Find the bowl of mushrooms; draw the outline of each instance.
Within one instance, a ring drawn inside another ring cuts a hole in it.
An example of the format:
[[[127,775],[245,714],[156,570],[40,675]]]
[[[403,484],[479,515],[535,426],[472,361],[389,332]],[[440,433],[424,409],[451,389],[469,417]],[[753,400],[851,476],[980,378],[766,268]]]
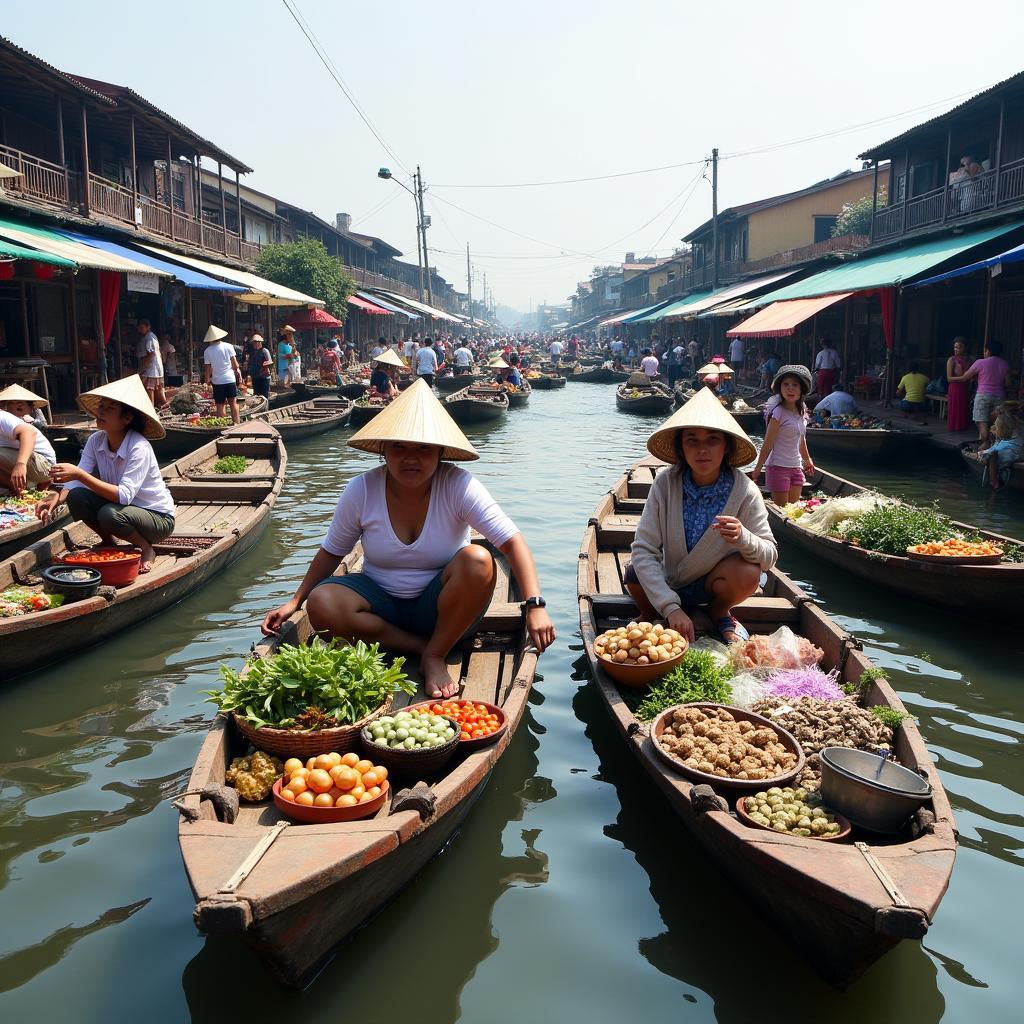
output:
[[[628,687],[640,688],[670,671],[680,663],[688,647],[688,641],[680,633],[661,624],[635,620],[622,627],[607,629],[595,638],[594,651],[604,670],[616,681]]]

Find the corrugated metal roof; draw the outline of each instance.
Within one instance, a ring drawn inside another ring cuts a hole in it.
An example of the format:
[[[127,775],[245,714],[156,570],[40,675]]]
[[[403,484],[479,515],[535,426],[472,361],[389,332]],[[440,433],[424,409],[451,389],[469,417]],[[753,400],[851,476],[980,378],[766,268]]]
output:
[[[881,156],[891,155],[892,148],[904,144],[909,137],[939,124],[952,115],[962,112],[975,105],[982,105],[997,95],[999,91],[1024,83],[1024,70],[996,84],[940,114],[860,154],[859,159],[876,159]]]

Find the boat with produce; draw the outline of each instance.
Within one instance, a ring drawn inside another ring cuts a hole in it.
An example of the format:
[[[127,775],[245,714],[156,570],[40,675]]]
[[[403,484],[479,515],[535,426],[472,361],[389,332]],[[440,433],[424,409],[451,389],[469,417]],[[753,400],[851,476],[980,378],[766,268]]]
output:
[[[321,434],[348,424],[354,404],[352,400],[331,396],[300,402],[258,414],[256,418],[273,426],[286,443]]]
[[[881,671],[873,667],[857,643],[781,572],[772,571],[762,592],[736,609],[752,638],[726,647],[700,639],[680,656],[660,632],[653,637],[672,670],[637,690],[612,678],[655,665],[630,666],[633,657],[612,649],[613,637],[651,647],[652,623],[635,623],[637,611],[622,582],[637,522],[660,462],[648,459],[628,469],[600,503],[584,534],[577,567],[581,633],[596,687],[622,739],[665,796],[673,812],[749,901],[832,983],[843,987],[903,939],[919,939],[926,933],[948,885],[955,857],[956,835],[952,812],[940,778],[916,727]],[[839,798],[864,816],[863,802],[849,794],[859,785],[882,790],[835,765],[846,755],[899,772],[900,784],[916,794],[899,825],[868,818],[873,826],[900,830],[882,837],[858,825],[847,835],[848,817],[835,805]],[[694,619],[699,633],[712,625]]]
[[[193,450],[213,440],[233,425],[229,414],[218,418],[212,399],[207,407],[205,401],[199,412],[179,415],[161,413],[160,419],[165,431],[165,436],[152,442],[154,452],[161,461]],[[268,399],[258,395],[239,396],[238,402],[240,423],[244,423],[268,409]]]
[[[626,381],[629,376],[629,372],[612,369],[611,367],[605,367],[599,363],[598,365],[578,365],[576,372],[566,374],[567,380],[574,382],[597,383],[618,383]]]
[[[0,560],[5,559],[57,529],[66,525],[70,517],[66,506],[57,506],[47,523],[37,519],[34,513],[34,504],[44,496],[44,492],[29,488],[18,495],[0,494]]]
[[[322,383],[318,376],[308,378],[292,385],[294,394],[301,400],[333,396],[343,398],[355,399],[365,394],[369,389],[368,377],[366,381],[354,378],[346,379],[342,385],[330,385]]]
[[[960,445],[960,453],[964,463],[974,477],[980,482],[987,482],[986,469],[986,463],[978,457],[979,442],[968,442]],[[1024,461],[1018,461],[1013,466],[1006,486],[1015,491],[1024,491]]]
[[[367,423],[386,407],[390,400],[382,397],[371,397],[367,395],[354,401],[349,421],[351,426],[355,428],[359,428]]]
[[[523,386],[517,387],[509,383],[502,383],[488,382],[476,385],[471,389],[473,394],[482,394],[505,395],[508,400],[510,409],[525,407],[528,403],[532,389],[529,383],[524,380]]]
[[[536,370],[531,369],[524,374],[524,378],[531,386],[532,390],[551,390],[563,388],[565,386],[567,378],[557,373],[542,373]]]
[[[619,411],[647,415],[668,416],[674,409],[676,396],[666,385],[656,382],[639,386],[634,386],[628,383],[620,384],[616,391],[616,404]]]
[[[443,399],[446,410],[459,425],[471,424],[491,423],[504,419],[510,407],[509,399],[506,393],[485,387],[467,387]]]
[[[488,374],[481,372],[475,372],[464,374],[445,374],[436,376],[434,382],[435,389],[442,395],[451,394],[468,386],[474,385],[487,380]]]
[[[365,646],[357,664],[350,663],[352,648],[311,653],[312,631],[304,610],[296,613],[275,639],[258,644],[252,657],[264,660],[260,692],[278,691],[282,672],[301,689],[288,688],[287,699],[306,706],[304,684],[316,689],[316,702],[323,705],[322,680],[333,675],[324,658],[346,662],[346,677],[360,680],[340,693],[355,705],[350,715],[370,720],[366,735],[352,725],[316,732],[248,731],[257,741],[271,733],[283,763],[291,747],[304,765],[310,755],[362,749],[375,768],[387,757],[411,756],[407,767],[388,767],[387,788],[369,808],[372,818],[310,825],[288,820],[294,803],[281,803],[266,792],[259,802],[240,801],[236,815],[224,801],[224,784],[235,758],[245,754],[249,744],[235,717],[218,716],[201,748],[182,800],[178,836],[184,865],[196,902],[194,918],[202,934],[239,937],[267,961],[284,984],[300,988],[316,975],[340,941],[383,908],[449,842],[482,792],[524,716],[538,658],[528,640],[518,593],[504,557],[491,548],[499,571],[495,592],[474,640],[458,646],[447,659],[464,684],[458,700],[471,702],[485,727],[469,730],[462,703],[459,737],[454,747],[393,751],[375,741],[387,736],[386,726],[411,704],[427,700],[415,674],[405,683]],[[344,560],[340,573],[358,571],[362,555],[359,548]],[[440,708],[445,717],[454,715],[450,700]]]
[[[889,421],[881,420],[868,414],[826,416],[812,413],[806,432],[807,443],[813,459],[824,453],[871,459],[889,458],[911,454],[925,441],[926,433],[897,425]]]
[[[138,568],[138,557],[121,548],[113,555],[80,554],[97,543],[97,537],[86,525],[76,522],[0,562],[0,599],[11,590],[24,592],[33,609],[0,618],[0,679],[7,680],[35,667],[43,656],[50,662],[106,639],[153,615],[203,586],[217,573],[247,553],[262,535],[284,481],[287,458],[281,437],[269,424],[253,421],[236,426],[163,470],[177,510],[174,533],[156,546],[157,558],[149,574],[135,576],[126,586],[92,586],[92,593],[76,594],[76,600],[63,601],[43,576],[49,568],[61,565],[66,557],[75,557],[84,567],[111,561],[125,562],[124,569]]]
[[[818,470],[804,490],[809,496],[794,506],[779,507],[766,499],[771,528],[779,541],[792,543],[823,561],[879,587],[973,616],[1013,616],[1020,596],[1024,591],[1024,542],[947,518],[933,508],[918,507],[884,496],[838,476]],[[980,562],[964,561],[962,552],[927,560],[907,550],[913,545],[961,538],[976,544]],[[993,564],[992,551],[1002,554]]]

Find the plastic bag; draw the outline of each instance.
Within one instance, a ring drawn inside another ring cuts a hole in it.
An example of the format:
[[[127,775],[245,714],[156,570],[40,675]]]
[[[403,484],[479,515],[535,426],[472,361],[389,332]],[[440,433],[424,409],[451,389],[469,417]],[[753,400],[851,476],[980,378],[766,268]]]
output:
[[[726,668],[730,663],[729,649],[724,643],[709,636],[705,635],[700,637],[693,643],[689,645],[689,650],[703,651],[709,653],[714,659],[717,666]]]
[[[744,672],[735,676],[728,681],[732,691],[732,698],[731,702],[734,706],[750,710],[754,704],[764,699],[767,695],[764,685],[758,677],[750,672]]]
[[[812,644],[806,639],[796,635],[788,626],[783,626],[770,635],[754,634],[748,640],[735,642],[728,649],[729,663],[737,673],[752,672],[763,675],[775,669],[791,669],[816,665],[823,656],[823,651]]]

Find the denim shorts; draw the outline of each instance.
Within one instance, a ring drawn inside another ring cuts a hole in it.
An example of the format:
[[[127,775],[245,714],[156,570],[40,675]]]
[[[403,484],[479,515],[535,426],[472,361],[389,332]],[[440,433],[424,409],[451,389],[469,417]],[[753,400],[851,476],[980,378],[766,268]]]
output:
[[[711,595],[707,592],[706,583],[709,573],[675,590],[683,608],[705,605],[711,600]],[[639,580],[631,563],[625,567],[623,578],[625,584],[639,584]]]

